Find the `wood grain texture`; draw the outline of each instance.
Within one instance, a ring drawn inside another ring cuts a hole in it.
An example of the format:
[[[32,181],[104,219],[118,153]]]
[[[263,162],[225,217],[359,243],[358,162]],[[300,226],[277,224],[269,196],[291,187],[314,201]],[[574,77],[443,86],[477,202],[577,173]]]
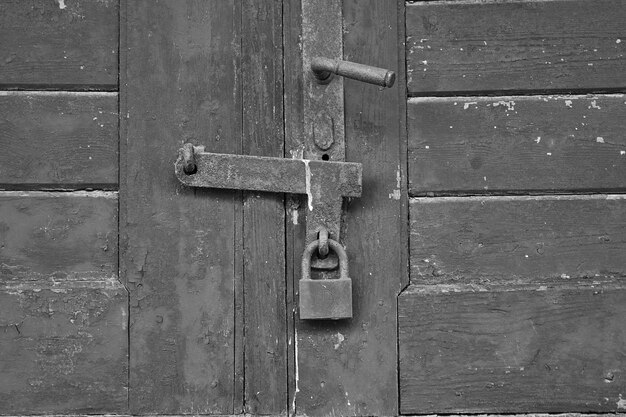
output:
[[[243,351],[245,363],[245,412],[255,414],[279,414],[287,412],[287,344],[285,282],[285,213],[282,193],[244,193],[243,208],[243,281],[245,312],[245,343]],[[259,2],[255,0],[245,0],[242,7],[242,60],[243,152],[250,155],[284,157],[283,102],[282,0]]]
[[[0,282],[9,282],[83,280],[98,280],[117,276],[117,193],[91,192],[57,193],[53,192],[0,192]]]
[[[182,186],[175,177],[173,166],[179,148],[184,142],[206,145],[208,152],[241,153],[241,102],[239,54],[241,49],[241,7],[238,1],[144,1],[126,2],[124,35],[127,49],[124,59],[123,79],[124,89],[122,114],[127,115],[123,125],[125,149],[122,161],[124,174],[121,190],[124,201],[121,225],[121,270],[131,292],[130,329],[130,409],[133,414],[231,414],[234,406],[234,310],[235,208],[238,204],[235,192],[196,190]]]
[[[106,280],[39,282],[18,282],[0,283],[0,410],[1,414],[14,413],[127,413],[128,335],[127,328],[128,310],[127,292],[115,276]]]
[[[602,90],[623,89],[626,85],[626,42],[622,25],[626,18],[626,4],[620,0],[574,0],[540,1],[517,0],[504,2],[497,1],[418,2],[407,5],[407,53],[408,91],[410,95],[430,95],[448,92],[546,90]]]
[[[117,0],[58,0],[25,2],[20,0],[5,0],[0,5],[0,60],[0,86],[9,87],[51,87],[69,89],[82,89],[86,88],[111,90],[117,88],[118,72],[118,54],[119,8]]]
[[[626,315],[626,292],[621,279],[612,283],[581,286],[574,285],[550,287],[538,286],[525,288],[487,289],[477,292],[452,290],[435,286],[410,287],[399,299],[400,399],[402,413],[484,413],[571,412],[615,412],[625,409],[623,393],[626,388],[626,377],[623,366],[626,337],[624,322]]]
[[[623,254],[626,249],[626,198],[621,195],[585,196],[424,198],[411,200],[411,282],[423,284],[453,283],[524,282],[539,279],[561,279],[612,276],[626,276],[626,262]]]
[[[539,192],[618,190],[626,190],[626,139],[623,116],[626,111],[626,96],[619,94],[591,96],[523,96],[489,97],[419,98],[408,100],[410,194],[417,195],[433,192],[442,194],[457,193]]]
[[[380,91],[377,87],[348,80],[344,80],[345,110],[346,160],[363,163],[363,194],[346,205],[343,239],[347,250],[353,287],[353,319],[331,322],[297,321],[295,356],[297,371],[294,405],[297,413],[305,415],[396,415],[398,411],[396,297],[402,287],[406,272],[403,255],[406,246],[397,242],[406,242],[406,214],[403,210],[405,190],[401,165],[405,139],[402,122],[406,100],[404,88]],[[403,27],[403,2],[373,1],[344,1],[344,58],[355,62],[387,68],[400,72],[398,85],[403,85],[404,57],[399,52],[398,39]],[[307,210],[305,202],[292,216],[301,224]],[[301,250],[294,255],[296,260],[301,259]]]
[[[117,93],[15,92],[0,92],[0,147],[4,150],[0,154],[0,189],[22,189],[55,188],[70,189],[85,188],[116,189],[118,180],[118,126]]]

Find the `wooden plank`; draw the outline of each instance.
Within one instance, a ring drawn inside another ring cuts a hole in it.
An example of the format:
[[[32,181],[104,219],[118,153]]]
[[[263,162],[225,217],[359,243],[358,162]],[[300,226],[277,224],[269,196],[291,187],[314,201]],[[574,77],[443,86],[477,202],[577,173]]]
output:
[[[626,85],[626,42],[622,25],[626,18],[626,4],[620,0],[572,0],[538,1],[521,0],[507,1],[467,1],[451,2],[418,2],[407,5],[407,51],[408,91],[410,95],[442,94],[448,92],[546,90],[606,90],[623,89]]]
[[[583,196],[424,198],[411,200],[411,282],[423,284],[450,283],[521,282],[539,279],[554,279],[562,281],[572,278],[607,276],[623,276],[626,272],[626,260],[623,255],[626,250],[626,195],[594,195]]]
[[[287,345],[285,281],[285,213],[282,193],[244,193],[243,220],[243,283],[245,310],[245,344],[243,349],[245,364],[245,412],[253,414],[284,414],[287,410]],[[283,157],[284,143],[283,112],[282,0],[259,2],[255,0],[245,0],[242,7],[242,59],[243,153],[249,155]]]
[[[120,184],[123,203],[121,215],[121,270],[131,292],[130,325],[130,409],[132,414],[231,414],[234,406],[235,356],[234,313],[235,208],[239,205],[237,194],[229,191],[195,190],[182,186],[175,177],[173,167],[179,146],[188,141],[205,145],[208,152],[241,153],[241,135],[241,100],[239,55],[241,51],[241,7],[238,1],[207,2],[171,0],[157,2],[143,0],[127,2],[124,12],[125,66],[122,70],[123,93],[121,114],[128,116],[123,125],[125,151],[122,157],[124,176]]]
[[[0,412],[17,414],[50,413],[108,413],[115,414],[127,412],[128,338],[127,324],[128,316],[128,300],[126,291],[114,276],[103,280],[39,282],[35,281],[0,283]]]
[[[109,90],[117,88],[118,72],[118,54],[119,8],[117,0],[94,1],[90,0],[58,0],[25,2],[21,0],[5,0],[0,5],[0,52],[0,86],[9,87],[52,87],[68,89],[92,88]]]
[[[285,145],[285,157],[297,158],[302,156],[300,149],[303,149],[304,133],[304,96],[303,92],[304,80],[304,71],[293,71],[293,63],[302,63],[301,37],[302,33],[302,5],[301,0],[283,2],[283,48],[284,100],[283,109],[284,113]],[[304,247],[306,232],[306,223],[302,218],[300,207],[306,207],[304,196],[288,194],[284,197],[287,219],[285,223],[286,279],[286,318],[288,335],[287,358],[287,383],[289,415],[295,415],[299,378],[296,351],[297,344],[296,323],[298,304],[298,297],[297,290],[300,271],[299,265]]]
[[[118,180],[118,117],[116,93],[14,92],[0,92],[0,141],[3,151],[0,155],[0,188],[9,189],[61,188],[66,189],[87,188],[116,189]]]
[[[7,282],[74,280],[90,280],[117,277],[117,193],[101,192],[78,192],[68,193],[46,192],[0,192],[0,281]]]
[[[346,155],[348,161],[363,163],[363,194],[349,203],[345,212],[345,230],[343,236],[348,255],[353,288],[353,319],[334,322],[297,321],[295,338],[296,386],[294,393],[295,412],[299,415],[398,415],[396,299],[406,277],[405,245],[397,243],[407,241],[405,202],[406,191],[402,168],[406,130],[402,129],[406,100],[405,89],[396,87],[382,91],[374,86],[344,79]],[[398,47],[399,37],[403,35],[404,1],[343,1],[344,25],[344,59],[399,71],[398,86],[404,85],[404,57]],[[297,211],[292,207],[292,222],[304,223],[306,202]],[[293,256],[298,263],[303,253],[300,248]],[[295,143],[290,151],[298,151]]]
[[[410,287],[399,299],[400,400],[402,413],[485,413],[570,412],[616,412],[626,408],[626,401],[623,397],[626,381],[623,367],[626,336],[624,321],[626,314],[626,292],[620,280],[611,283],[580,286],[573,285],[551,288],[545,286],[500,290],[493,288],[476,292],[436,286]]]
[[[409,134],[410,191],[414,196],[430,192],[446,194],[451,193],[533,192],[626,190],[626,136],[624,130],[623,114],[626,109],[626,97],[622,94],[590,96],[529,96],[429,98],[410,99],[408,108]]]

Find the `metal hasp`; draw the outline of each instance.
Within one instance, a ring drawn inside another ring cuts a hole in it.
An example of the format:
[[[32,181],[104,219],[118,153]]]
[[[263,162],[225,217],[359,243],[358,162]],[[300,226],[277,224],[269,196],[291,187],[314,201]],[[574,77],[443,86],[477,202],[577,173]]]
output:
[[[195,147],[187,142],[179,151],[179,155],[175,165],[175,173],[180,182],[190,187],[200,187],[301,194],[307,195],[307,241],[317,240],[319,231],[326,228],[331,239],[339,239],[343,197],[360,197],[362,190],[362,167],[360,163],[250,156],[211,153],[205,152],[203,147]]]
[[[389,88],[393,86],[396,76],[394,71],[342,60],[316,57],[311,60],[311,69],[318,82],[324,84],[328,83],[332,80],[333,74],[339,75],[343,77],[376,85],[383,87]]]

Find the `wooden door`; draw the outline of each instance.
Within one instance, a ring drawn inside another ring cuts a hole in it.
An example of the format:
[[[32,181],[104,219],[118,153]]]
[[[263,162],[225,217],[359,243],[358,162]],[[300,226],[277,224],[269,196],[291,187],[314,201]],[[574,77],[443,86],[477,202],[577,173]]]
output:
[[[158,1],[16,0],[0,4],[0,344],[0,414],[237,415],[360,415],[580,413],[618,412],[626,408],[624,263],[626,139],[624,135],[626,8],[621,0],[418,1],[342,0],[343,59],[397,71],[396,87],[384,90],[355,81],[335,79],[343,83],[346,159],[363,165],[363,196],[346,202],[342,242],[347,249],[353,286],[353,319],[333,322],[298,319],[299,264],[304,246],[307,205],[305,196],[188,188],[177,182],[172,165],[183,142],[204,145],[209,152],[301,158],[308,142],[304,98],[307,69],[302,67],[302,37],[317,29],[302,23],[302,0],[162,0]]]

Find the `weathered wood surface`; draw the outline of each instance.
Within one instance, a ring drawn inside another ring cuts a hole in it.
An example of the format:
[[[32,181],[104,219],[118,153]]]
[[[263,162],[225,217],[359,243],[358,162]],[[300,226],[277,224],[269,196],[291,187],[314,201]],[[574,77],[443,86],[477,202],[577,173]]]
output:
[[[117,277],[117,202],[116,193],[91,192],[58,193],[54,192],[0,192],[0,281],[5,282],[22,283],[31,281],[88,280]]]
[[[376,86],[344,80],[346,155],[348,161],[363,163],[363,194],[346,205],[344,242],[347,248],[353,287],[353,318],[347,321],[325,322],[295,321],[294,358],[298,366],[294,369],[295,388],[291,404],[299,415],[396,415],[398,398],[397,365],[396,299],[406,277],[405,245],[397,243],[406,241],[405,183],[402,172],[405,138],[402,127],[406,98],[404,89],[395,87],[381,92]],[[392,69],[399,72],[398,86],[403,86],[404,57],[397,45],[403,37],[403,2],[373,1],[347,1],[343,2],[344,24],[344,59]],[[295,204],[290,206],[291,255],[296,271],[290,271],[297,281],[299,275],[298,266],[302,253],[303,226],[307,207],[304,199],[299,207]],[[286,139],[290,140],[287,148],[293,155],[303,148],[298,138],[304,138],[299,109],[290,108],[300,103],[298,98],[290,97],[285,108],[289,112]],[[292,64],[287,60],[286,74],[292,71]],[[297,38],[292,40],[291,48],[297,48]],[[297,80],[292,77],[290,81],[297,87]],[[286,56],[297,54],[292,50]],[[293,94],[302,94],[296,89]]]
[[[99,412],[118,413],[127,411],[128,336],[127,327],[127,293],[117,279],[117,193],[92,192],[55,193],[51,192],[0,192],[0,413],[56,413]]]
[[[271,193],[243,192],[243,295],[245,318],[245,342],[243,346],[245,377],[245,412],[255,414],[279,414],[287,412],[287,341],[285,285],[285,212],[282,194]],[[248,155],[284,157],[283,101],[282,0],[259,2],[255,0],[244,0],[242,8],[242,42],[241,61],[243,124],[243,153]]]
[[[85,280],[77,281],[59,280],[52,282],[0,282],[0,410],[3,414],[62,413],[127,413],[128,336],[127,325],[127,293],[115,276],[101,280]]]
[[[626,250],[626,197],[622,195],[595,195],[585,196],[497,197],[461,197],[412,199],[410,212],[411,282],[422,284],[452,283],[523,282],[539,279],[609,276],[620,277],[626,275],[626,259],[623,255]]]
[[[407,5],[407,53],[408,91],[410,95],[431,95],[445,92],[547,90],[562,90],[567,91],[587,89],[600,90],[623,89],[626,85],[626,41],[622,24],[626,19],[626,4],[620,0],[577,0],[535,1],[503,1],[418,2]]]
[[[399,297],[400,405],[401,413],[515,413],[538,412],[614,412],[626,409],[624,363],[624,352],[626,348],[626,328],[623,321],[626,316],[626,293],[620,280],[602,284],[543,286],[538,285],[525,288],[459,288],[455,286],[413,286]]]
[[[4,0],[0,4],[0,87],[29,87],[75,89],[83,88],[112,90],[117,88],[118,72],[118,54],[119,8],[117,0],[46,0],[25,1],[19,0]]]
[[[626,141],[624,117],[626,110],[626,96],[618,94],[591,96],[534,96],[419,98],[410,99],[408,107],[410,194],[420,195],[430,192],[446,194],[454,193],[533,192],[626,190]]]
[[[121,113],[127,117],[123,124],[123,165],[121,227],[121,269],[131,292],[130,326],[130,408],[132,413],[216,414],[233,412],[235,378],[234,337],[235,228],[239,227],[235,221],[236,193],[226,191],[196,190],[182,186],[175,177],[173,166],[179,147],[187,141],[205,145],[210,152],[241,153],[241,135],[241,100],[239,59],[241,31],[241,4],[236,1],[203,2],[174,0],[155,2],[146,0],[128,2],[126,6],[124,36],[127,50],[122,71],[123,92]]]
[[[85,188],[116,189],[118,180],[118,117],[116,93],[17,92],[0,92],[0,184],[2,189],[50,189],[57,188],[68,189]]]

